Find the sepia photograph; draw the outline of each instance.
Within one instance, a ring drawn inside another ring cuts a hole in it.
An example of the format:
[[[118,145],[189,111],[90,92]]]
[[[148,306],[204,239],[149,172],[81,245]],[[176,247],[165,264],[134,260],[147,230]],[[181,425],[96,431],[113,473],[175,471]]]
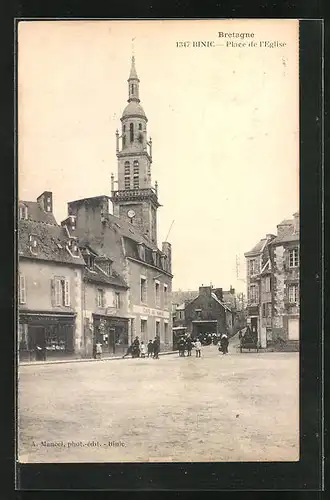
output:
[[[17,255],[17,463],[299,462],[300,239],[299,152],[299,21],[293,19],[177,20],[51,20],[21,20],[17,26],[17,148],[18,152]]]

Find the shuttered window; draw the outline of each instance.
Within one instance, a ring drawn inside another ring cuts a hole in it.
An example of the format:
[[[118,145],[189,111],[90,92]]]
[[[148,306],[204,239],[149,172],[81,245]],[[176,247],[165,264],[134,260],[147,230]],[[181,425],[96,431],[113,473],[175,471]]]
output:
[[[55,277],[52,281],[52,301],[54,306],[70,306],[70,284],[69,279],[60,277]]]
[[[23,275],[19,275],[19,303],[21,304],[25,304],[26,302],[26,285],[25,276]]]

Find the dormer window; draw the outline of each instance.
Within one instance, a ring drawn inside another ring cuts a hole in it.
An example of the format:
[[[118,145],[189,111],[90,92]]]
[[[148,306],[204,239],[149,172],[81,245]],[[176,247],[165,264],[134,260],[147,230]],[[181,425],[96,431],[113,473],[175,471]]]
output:
[[[28,218],[28,210],[26,205],[21,205],[19,209],[19,218],[22,220],[27,220]]]
[[[31,253],[36,254],[37,254],[37,249],[38,245],[37,238],[35,235],[31,234],[29,236],[29,246]]]
[[[112,265],[110,262],[106,264],[106,272],[109,277],[112,273]]]

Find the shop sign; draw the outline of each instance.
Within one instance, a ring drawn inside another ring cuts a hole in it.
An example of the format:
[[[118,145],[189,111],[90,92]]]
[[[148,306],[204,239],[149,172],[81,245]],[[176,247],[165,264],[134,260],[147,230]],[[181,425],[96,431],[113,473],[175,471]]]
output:
[[[164,310],[155,309],[143,306],[139,306],[135,305],[133,307],[133,312],[136,313],[149,316],[164,318],[169,318],[169,312]]]

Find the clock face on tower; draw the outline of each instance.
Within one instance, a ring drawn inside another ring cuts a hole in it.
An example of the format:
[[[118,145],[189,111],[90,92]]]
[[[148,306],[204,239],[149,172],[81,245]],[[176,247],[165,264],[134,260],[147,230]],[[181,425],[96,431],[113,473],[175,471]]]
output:
[[[134,218],[135,214],[135,211],[131,209],[129,211],[128,209],[127,215],[130,219]]]

